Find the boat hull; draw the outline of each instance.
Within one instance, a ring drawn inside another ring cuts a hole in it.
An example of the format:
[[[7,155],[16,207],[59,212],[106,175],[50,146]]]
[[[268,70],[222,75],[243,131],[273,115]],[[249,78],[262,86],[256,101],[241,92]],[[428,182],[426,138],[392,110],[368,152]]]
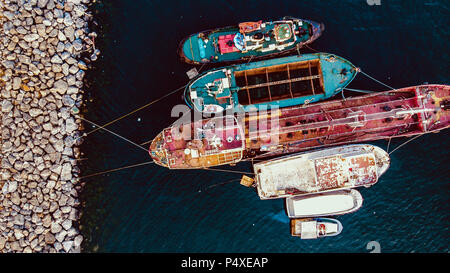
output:
[[[330,218],[303,218],[299,219],[291,219],[290,222],[291,231],[291,235],[295,237],[299,237],[302,239],[315,239],[325,237],[330,237],[339,235],[343,229],[341,222],[336,219]]]
[[[378,147],[371,145],[347,145],[342,146],[301,153],[287,156],[253,164],[257,191],[259,196],[262,200],[288,197],[306,195],[313,193],[326,192],[342,189],[349,189],[362,186],[369,187],[375,184],[383,173],[388,169],[390,162],[389,156],[385,151]]]
[[[164,161],[173,161],[174,165],[160,164],[173,169],[182,169],[203,168],[227,164],[234,164],[244,159],[262,158],[332,146],[400,137],[406,137],[443,130],[450,126],[450,85],[422,85],[375,93],[346,99],[323,102],[300,107],[289,107],[266,112],[211,119],[205,119],[182,125],[173,126],[164,130],[152,143],[149,151],[151,156],[158,164]],[[202,160],[201,164],[182,152],[189,148],[200,158],[205,159],[212,154],[221,157],[216,160]],[[229,130],[222,127],[226,120],[231,121]]]
[[[280,108],[317,102],[334,96],[346,87],[357,75],[358,69],[349,61],[341,57],[327,53],[316,53],[310,54],[298,55],[264,61],[229,66],[210,70],[203,73],[192,80],[185,88],[184,97],[188,106],[200,112],[209,113],[218,113],[226,111],[241,112],[247,112],[274,107]]]
[[[362,206],[363,200],[363,196],[356,190],[352,189],[348,191],[335,191],[327,193],[313,194],[301,196],[286,198],[285,202],[286,206],[286,213],[289,218],[301,218],[318,217],[334,215],[341,215],[354,212]]]
[[[289,54],[306,45],[311,43],[320,37],[324,30],[324,25],[310,20],[303,20],[291,17],[284,17],[283,19],[273,22],[264,22],[263,24],[271,25],[272,24],[280,24],[287,23],[293,25],[299,21],[303,22],[303,27],[299,26],[299,28],[304,28],[308,32],[299,36],[295,35],[295,43],[289,43],[285,48],[278,50],[267,50],[263,51],[259,50],[236,50],[235,46],[228,46],[225,44],[221,44],[221,38],[228,39],[228,36],[233,36],[237,33],[243,33],[239,26],[231,26],[208,30],[193,34],[187,37],[180,42],[178,50],[178,54],[181,60],[187,63],[197,65],[203,64],[224,63],[231,63],[243,61],[257,60],[277,57]],[[232,38],[228,40],[234,41]],[[223,51],[225,47],[225,53]]]

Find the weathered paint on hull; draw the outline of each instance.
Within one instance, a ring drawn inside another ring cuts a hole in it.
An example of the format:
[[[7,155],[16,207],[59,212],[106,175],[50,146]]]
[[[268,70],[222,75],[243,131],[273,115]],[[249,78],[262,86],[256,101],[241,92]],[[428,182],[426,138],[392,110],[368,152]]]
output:
[[[349,84],[350,84],[359,71],[352,63],[341,57],[327,53],[315,53],[313,54],[306,54],[230,66],[219,68],[204,72],[189,83],[185,90],[184,97],[188,106],[200,112],[211,113],[222,112],[229,109],[235,112],[250,112],[258,109],[276,106],[280,108],[311,103],[330,98],[338,93]],[[217,110],[212,111],[208,109],[208,105]]]
[[[258,194],[261,199],[270,199],[304,195],[341,189],[347,189],[364,186],[369,187],[376,183],[381,175],[388,169],[390,162],[389,155],[382,149],[373,145],[355,144],[306,152],[285,156],[262,162],[254,163],[254,167],[256,186]]]
[[[233,118],[228,117],[224,119],[236,121],[228,129],[216,128],[212,125],[218,120],[203,120],[184,126],[193,130],[188,135],[197,139],[192,140],[187,138],[174,140],[174,136],[182,134],[180,126],[170,127],[157,136],[150,146],[150,154],[156,163],[169,168],[178,169],[205,168],[213,166],[236,163],[243,159],[259,158],[288,153],[303,151],[315,148],[398,137],[406,137],[431,132],[437,132],[450,126],[450,85],[423,85],[376,93],[342,100],[337,100],[313,104],[301,107],[289,107],[272,111],[265,115],[249,116]],[[273,124],[266,116],[277,117],[278,122]],[[196,156],[195,160],[191,157],[192,153],[185,149],[192,149]],[[216,157],[214,161],[208,160],[198,161],[212,156]],[[202,127],[200,135],[198,128],[205,125],[209,126],[206,130]],[[208,134],[215,135],[214,139],[208,138]],[[172,139],[170,143],[166,142],[168,137]],[[220,147],[213,147],[214,143]],[[171,161],[175,164],[166,164]]]
[[[305,37],[298,37],[297,41],[292,46],[286,47],[283,51],[275,50],[264,52],[260,52],[251,50],[244,52],[236,52],[221,54],[219,50],[217,49],[218,45],[213,45],[219,38],[219,36],[232,35],[239,32],[239,26],[231,26],[208,30],[193,34],[181,41],[179,45],[178,54],[182,61],[195,65],[212,63],[231,63],[236,62],[271,58],[288,54],[306,45],[311,43],[320,37],[325,28],[324,25],[310,20],[299,19],[291,17],[285,17],[278,22],[302,20],[312,32]],[[201,57],[200,55],[199,42],[200,37],[207,38],[208,43],[201,43],[205,48],[205,56]],[[265,22],[269,24],[273,22]]]

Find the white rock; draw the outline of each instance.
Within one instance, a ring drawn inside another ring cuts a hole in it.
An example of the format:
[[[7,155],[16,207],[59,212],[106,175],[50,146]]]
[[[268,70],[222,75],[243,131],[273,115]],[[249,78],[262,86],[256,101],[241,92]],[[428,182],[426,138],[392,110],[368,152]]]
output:
[[[63,94],[67,91],[68,87],[68,85],[66,81],[62,80],[57,80],[59,81],[54,82],[53,86],[53,90],[54,88],[58,93]]]
[[[62,231],[55,235],[55,239],[60,242],[63,242],[67,234],[68,233],[64,230],[62,230]]]
[[[58,39],[61,41],[66,41],[67,39],[63,32],[59,31],[58,34]]]
[[[61,138],[60,140],[56,141],[53,146],[57,152],[62,152],[64,149],[64,142]]]
[[[24,225],[24,216],[19,214],[18,216],[17,214],[14,218],[14,224],[17,225]]]
[[[42,23],[46,26],[51,26],[52,24],[50,20],[45,19],[45,21],[44,19]]]
[[[73,241],[66,241],[62,243],[63,247],[66,252],[69,252],[73,245]]]
[[[54,234],[58,234],[62,229],[61,225],[57,224],[59,223],[53,222],[51,224],[51,232]]]
[[[2,103],[2,112],[5,112],[6,113],[11,111],[13,107],[13,104],[8,100],[3,100]]]
[[[11,193],[16,191],[18,186],[18,185],[17,181],[9,181],[7,184],[8,185],[7,188],[7,192]],[[4,184],[6,185],[6,183]]]
[[[55,242],[54,246],[57,252],[58,251],[59,252],[63,247],[60,242]]]
[[[66,219],[62,224],[62,225],[65,230],[69,230],[72,226],[72,221],[68,219]]]
[[[76,247],[80,246],[83,240],[83,236],[81,235],[77,235],[74,240],[74,246]]]
[[[12,61],[4,60],[1,61],[3,62],[1,62],[3,66],[6,66],[4,67],[8,69],[12,69],[14,68],[14,64],[16,64]]]
[[[72,179],[72,175],[71,170],[72,172],[72,167],[70,163],[64,163],[62,167],[60,178],[63,181],[71,180]]]
[[[55,187],[56,183],[57,182],[53,180],[49,180],[46,185],[46,189],[47,188],[51,189]]]
[[[73,21],[70,15],[70,13],[66,13],[64,17],[64,23],[66,26],[70,26],[73,25]]]
[[[42,114],[44,112],[41,109],[37,108],[33,108],[29,110],[29,115],[32,117],[36,117]]]
[[[70,134],[74,131],[78,129],[78,125],[77,125],[72,117],[71,117],[66,120],[66,132]]]
[[[26,42],[32,42],[36,40],[40,37],[38,34],[32,33],[34,34],[28,34],[23,37]]]
[[[20,88],[22,81],[20,77],[14,77],[13,80],[13,86],[12,86],[14,90],[18,90]]]
[[[62,99],[62,103],[67,106],[72,106],[76,103],[75,102],[70,96],[71,95],[63,95]]]
[[[47,6],[48,0],[38,0],[38,3],[37,4],[39,8],[43,8]]]
[[[60,56],[58,55],[54,55],[51,59],[51,63],[62,64],[63,62]]]
[[[15,229],[14,232],[14,234],[17,240],[19,240],[24,237],[23,232],[21,230],[17,229]]]
[[[83,45],[81,39],[75,39],[73,42],[73,46],[76,51],[81,51],[83,49]]]
[[[70,86],[69,88],[68,86],[67,93],[67,94],[71,95],[72,94],[77,94],[79,89],[78,88],[74,86]]]

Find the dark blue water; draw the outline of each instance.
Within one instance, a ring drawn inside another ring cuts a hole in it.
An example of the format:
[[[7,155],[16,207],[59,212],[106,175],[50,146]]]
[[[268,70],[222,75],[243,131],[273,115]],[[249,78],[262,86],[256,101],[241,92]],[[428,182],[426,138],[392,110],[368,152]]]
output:
[[[345,228],[340,236],[318,240],[302,240],[290,236],[287,216],[283,213],[283,200],[261,201],[253,190],[244,187],[235,182],[208,188],[209,186],[239,178],[237,174],[206,171],[202,170],[171,171],[153,164],[86,179],[82,197],[82,232],[85,236],[84,251],[113,252],[370,252],[365,248],[370,241],[378,241],[382,252],[449,252],[449,130],[440,133],[422,136],[392,154],[391,167],[375,186],[360,190],[364,198],[363,207],[355,213],[337,217]],[[317,50],[333,53],[348,59],[369,74],[393,87],[404,87],[427,82],[449,84],[449,2],[444,0],[408,1],[381,0],[381,5],[368,5],[366,0],[288,1],[170,1],[100,1],[95,7],[98,26],[92,26],[99,34],[97,45],[103,53],[88,76],[91,87],[86,89],[90,96],[85,117],[99,124],[104,124],[133,110],[187,83],[188,79],[185,73],[191,67],[180,62],[176,54],[179,41],[189,34],[214,27],[230,25],[243,21],[263,19],[275,19],[288,15],[320,21],[326,25],[325,34],[311,46]],[[147,153],[112,135],[99,131],[87,136],[83,149],[88,160],[83,161],[83,175],[147,161],[150,159]],[[107,128],[139,144],[147,141],[176,120],[170,114],[173,106],[182,103],[180,92],[162,101],[113,124]],[[360,75],[349,87],[381,91],[386,89]],[[233,170],[251,171],[249,163],[239,163]],[[392,140],[391,149],[406,140]],[[373,143],[385,148],[386,140]]]

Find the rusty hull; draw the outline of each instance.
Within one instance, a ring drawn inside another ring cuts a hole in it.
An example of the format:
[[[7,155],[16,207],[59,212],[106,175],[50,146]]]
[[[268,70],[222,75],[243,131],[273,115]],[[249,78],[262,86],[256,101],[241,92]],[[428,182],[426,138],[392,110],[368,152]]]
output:
[[[154,140],[150,147],[150,154],[157,164],[173,169],[203,168],[220,165],[236,163],[243,159],[260,158],[324,147],[399,137],[404,137],[439,131],[450,126],[450,85],[421,85],[360,96],[346,99],[278,109],[260,116],[227,116],[220,118],[200,120],[187,125],[173,126],[164,130]],[[233,119],[231,128],[215,130],[207,127],[211,123],[225,123]],[[192,128],[185,138],[174,141],[174,136],[183,135],[183,128]],[[277,116],[277,122],[266,121],[266,116]],[[223,122],[217,121],[223,118]],[[256,122],[257,126],[252,126]]]
[[[354,144],[332,148],[323,149],[286,156],[253,164],[258,194],[261,199],[269,199],[290,197],[330,191],[342,189],[348,189],[362,186],[369,187],[376,183],[381,175],[388,169],[390,162],[389,155],[381,148],[371,145],[358,145]]]

